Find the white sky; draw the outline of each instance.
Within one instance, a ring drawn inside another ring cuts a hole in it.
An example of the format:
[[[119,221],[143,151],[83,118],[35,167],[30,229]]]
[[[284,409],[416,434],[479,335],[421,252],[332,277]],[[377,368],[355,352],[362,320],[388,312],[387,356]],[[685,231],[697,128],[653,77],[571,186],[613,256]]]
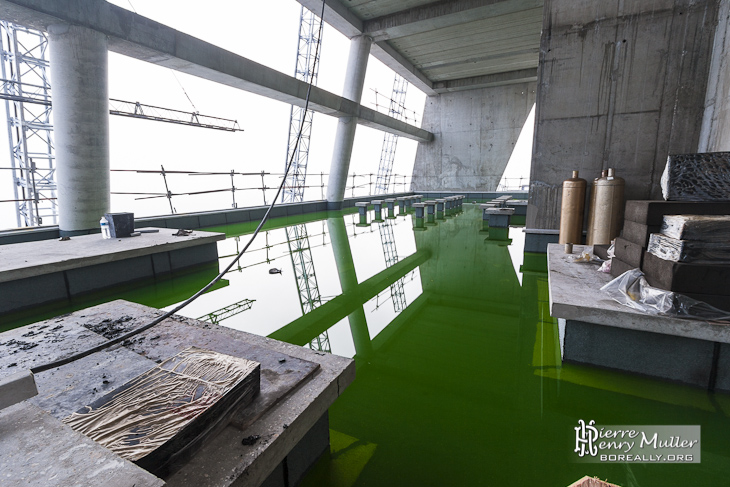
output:
[[[114,116],[110,117],[111,169],[159,169],[161,164],[168,170],[257,172],[261,171],[282,172],[285,161],[290,105],[180,73],[110,52],[109,57],[109,97],[180,110],[193,110],[175,75],[201,114],[236,119],[244,132],[231,133]],[[290,75],[294,73],[300,6],[295,0],[242,1],[210,0],[204,3],[190,0],[130,0],[138,13]],[[342,93],[349,40],[326,24],[322,44],[318,86],[337,94]],[[308,169],[308,184],[319,184],[321,172],[328,173],[337,119],[315,113]],[[384,133],[358,125],[350,172],[361,174],[377,173]],[[390,95],[394,72],[370,56],[362,103],[375,109],[373,90]],[[160,175],[112,172],[112,191],[164,192],[164,184]],[[172,192],[230,188],[230,176],[204,176],[170,175],[168,181]],[[172,199],[177,212],[231,208],[230,192],[201,196],[183,196]],[[170,213],[165,198],[137,201],[131,196],[112,196],[112,211],[132,211],[138,216]],[[410,176],[418,142],[400,137],[393,172]],[[409,86],[406,106],[421,115],[426,96],[413,86]],[[0,203],[0,228],[15,227],[15,209],[13,203]],[[239,206],[264,204],[259,190],[235,193]],[[0,174],[0,199],[12,199],[9,170]],[[9,166],[6,136],[0,134],[0,166]],[[260,187],[260,178],[236,178],[236,187]],[[321,199],[318,187],[305,190],[305,199]],[[129,0],[111,0],[115,5],[131,10]],[[266,186],[275,186],[279,180],[269,177]],[[521,173],[529,176],[529,168]],[[5,120],[4,108],[0,117]]]

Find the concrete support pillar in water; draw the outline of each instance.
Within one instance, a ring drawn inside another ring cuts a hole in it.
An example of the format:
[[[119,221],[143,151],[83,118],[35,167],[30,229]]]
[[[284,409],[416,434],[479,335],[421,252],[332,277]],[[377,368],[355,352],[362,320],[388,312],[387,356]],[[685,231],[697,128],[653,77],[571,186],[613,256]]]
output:
[[[370,202],[373,205],[374,209],[374,216],[373,221],[376,222],[383,222],[382,215],[382,207],[383,201],[381,200],[374,200]]]
[[[332,157],[326,197],[328,204],[328,209],[336,210],[341,208],[344,195],[357,124],[357,117],[340,117],[338,123]],[[363,88],[372,38],[364,35],[354,37],[351,41],[343,93],[343,97],[358,103],[360,102]]]
[[[426,208],[426,216],[427,222],[425,223],[431,224],[435,224],[435,211],[436,201],[434,200],[430,200],[425,202]]]
[[[395,219],[395,212],[394,207],[396,199],[392,198],[390,198],[384,200],[387,206],[388,213],[387,216],[388,219]]]
[[[109,103],[108,98],[108,62],[107,39],[105,35],[83,27],[65,24],[49,25],[50,70],[53,86],[52,94],[56,163],[56,172],[59,219],[59,227],[62,236],[83,234],[99,227],[99,218],[110,209]]]
[[[436,218],[440,220],[444,220],[445,199],[436,199]]]
[[[355,299],[357,293],[358,281],[355,271],[351,250],[343,217],[327,218],[327,224],[342,291],[344,295],[350,295],[351,299]],[[357,356],[365,358],[372,353],[372,345],[365,315],[361,302],[348,317],[350,327]]]
[[[421,203],[422,201],[423,195],[414,195],[415,201],[417,203]]]
[[[412,209],[413,201],[414,203],[414,198],[411,196],[407,196],[403,198],[405,198],[405,202],[406,212],[408,212]]]
[[[399,215],[405,214],[406,212],[405,206],[406,204],[406,198],[404,197],[399,197],[398,199],[397,197],[399,208]]]
[[[425,203],[413,203],[413,207],[415,211],[415,230],[425,230],[425,222],[424,218],[425,208]]]
[[[359,222],[356,226],[369,226],[367,219],[368,203],[364,202],[359,202],[354,205],[358,208],[359,216]]]

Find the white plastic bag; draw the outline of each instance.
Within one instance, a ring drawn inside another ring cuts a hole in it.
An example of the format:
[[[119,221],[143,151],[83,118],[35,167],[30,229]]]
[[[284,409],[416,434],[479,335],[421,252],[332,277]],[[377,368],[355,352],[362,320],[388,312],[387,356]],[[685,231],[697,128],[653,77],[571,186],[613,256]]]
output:
[[[666,315],[675,317],[719,321],[730,321],[730,313],[713,307],[708,304],[677,293],[656,288],[649,285],[640,269],[632,269],[622,274],[602,287],[601,291],[605,292],[616,301],[624,305],[643,312],[656,315]]]

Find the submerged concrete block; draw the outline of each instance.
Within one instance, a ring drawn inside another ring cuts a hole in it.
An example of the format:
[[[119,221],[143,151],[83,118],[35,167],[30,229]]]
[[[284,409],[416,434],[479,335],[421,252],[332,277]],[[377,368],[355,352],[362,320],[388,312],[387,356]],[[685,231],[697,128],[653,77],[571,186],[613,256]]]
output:
[[[566,320],[563,360],[588,364],[656,377],[707,388],[709,383],[712,367],[714,342],[684,337],[600,325],[573,320]]]

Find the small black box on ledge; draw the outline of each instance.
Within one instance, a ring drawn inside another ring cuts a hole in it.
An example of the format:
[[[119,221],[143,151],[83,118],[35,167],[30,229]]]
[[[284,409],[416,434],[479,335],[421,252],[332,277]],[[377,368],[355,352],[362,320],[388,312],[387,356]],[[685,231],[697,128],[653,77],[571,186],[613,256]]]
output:
[[[114,238],[130,237],[131,233],[134,232],[134,213],[125,212],[123,213],[107,213],[104,215],[108,223],[111,237]]]

